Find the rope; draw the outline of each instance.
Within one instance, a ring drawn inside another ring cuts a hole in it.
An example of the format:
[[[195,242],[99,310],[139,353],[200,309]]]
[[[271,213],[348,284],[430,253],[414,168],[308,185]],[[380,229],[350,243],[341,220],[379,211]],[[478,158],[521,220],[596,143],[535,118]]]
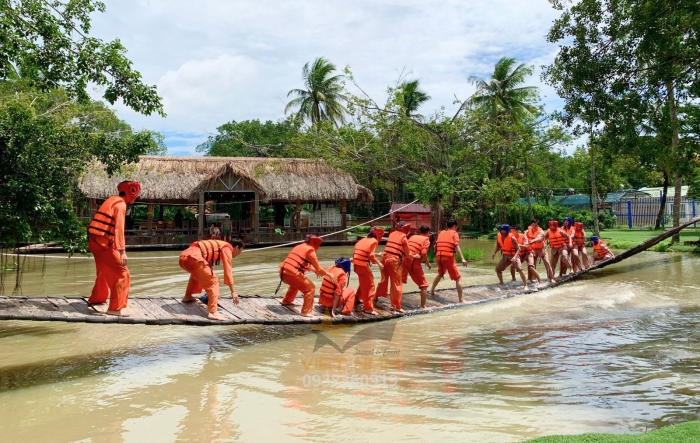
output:
[[[417,199],[383,215],[362,223],[349,228],[326,234],[319,236],[322,238],[351,231],[357,227],[369,224],[401,210],[419,201]],[[57,256],[51,255],[47,255],[39,256],[35,254],[19,254],[3,253],[0,255],[18,257],[42,258],[65,259],[75,259],[92,260],[92,257]],[[304,242],[304,240],[299,240],[260,248],[246,249],[242,252],[254,252],[269,249],[280,248],[298,244]],[[135,257],[127,259],[130,261],[135,260],[147,260],[168,259],[179,258],[179,254],[174,256]]]

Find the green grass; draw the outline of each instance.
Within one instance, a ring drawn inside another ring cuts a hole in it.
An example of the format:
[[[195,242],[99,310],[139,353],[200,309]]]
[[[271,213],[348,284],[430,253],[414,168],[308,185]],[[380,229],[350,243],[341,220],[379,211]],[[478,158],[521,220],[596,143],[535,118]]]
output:
[[[482,249],[470,248],[462,248],[462,252],[466,260],[478,260],[483,258],[484,251]],[[435,251],[431,248],[428,252],[428,259],[431,263],[435,263]]]
[[[600,236],[612,249],[623,250],[633,247],[653,237],[662,233],[664,231],[642,230],[613,229],[600,232]],[[700,230],[694,229],[687,229],[681,232],[681,244],[670,246],[671,239],[666,240],[651,248],[649,250],[660,252],[672,251],[675,252],[691,252],[700,253],[700,247],[682,245],[686,241],[696,241],[700,236]]]
[[[526,443],[616,443],[625,443],[629,442],[640,443],[687,443],[700,441],[700,421],[692,421],[661,428],[647,433],[637,434],[609,434],[591,433],[576,435],[561,435],[547,436],[527,441]]]

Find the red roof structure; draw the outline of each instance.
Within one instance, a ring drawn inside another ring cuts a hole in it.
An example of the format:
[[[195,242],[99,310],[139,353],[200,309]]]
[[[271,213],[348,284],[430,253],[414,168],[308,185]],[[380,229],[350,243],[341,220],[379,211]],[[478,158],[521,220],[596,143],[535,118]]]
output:
[[[411,224],[412,230],[414,232],[418,232],[421,225],[425,225],[431,227],[431,210],[429,206],[415,203],[410,204],[402,203],[391,203],[391,210],[392,212],[390,216],[393,225],[396,225],[400,220]]]

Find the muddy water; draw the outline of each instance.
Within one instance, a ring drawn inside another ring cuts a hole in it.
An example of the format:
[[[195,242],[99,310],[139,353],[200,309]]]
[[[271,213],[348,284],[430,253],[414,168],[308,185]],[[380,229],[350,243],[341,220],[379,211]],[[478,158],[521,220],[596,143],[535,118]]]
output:
[[[560,433],[641,431],[699,416],[700,364],[698,341],[700,317],[700,257],[647,252],[563,288],[451,312],[352,327],[269,327],[257,326],[215,327],[71,324],[65,323],[0,322],[0,426],[4,441],[131,441],[300,439],[324,441],[344,435],[363,440],[408,438],[424,440],[516,441],[545,434]],[[89,260],[62,261],[29,259],[23,282],[23,294],[87,295],[95,272]],[[177,259],[132,260],[132,296],[182,293],[187,277],[177,268]],[[270,294],[277,285],[276,266],[284,251],[246,252],[233,263],[237,289],[241,294]],[[488,261],[462,271],[467,285],[495,280]],[[322,248],[318,256],[326,263],[350,251],[346,248]],[[172,252],[142,252],[130,257],[171,256]],[[467,247],[484,247],[489,257],[492,244],[470,242]]]

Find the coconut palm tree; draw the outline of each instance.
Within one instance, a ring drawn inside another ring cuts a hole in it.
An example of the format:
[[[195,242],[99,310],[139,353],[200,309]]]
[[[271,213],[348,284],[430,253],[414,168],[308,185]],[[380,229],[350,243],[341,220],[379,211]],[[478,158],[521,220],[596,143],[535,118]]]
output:
[[[347,111],[343,104],[347,99],[343,92],[342,75],[331,75],[336,69],[335,65],[322,57],[314,59],[311,65],[308,61],[304,66],[302,72],[305,89],[293,89],[288,92],[287,96],[295,97],[285,106],[285,113],[296,108],[296,117],[309,121],[312,125],[322,120],[331,120],[336,126],[344,121],[344,116]]]
[[[429,95],[423,91],[419,90],[419,79],[407,82],[403,82],[398,89],[402,99],[404,115],[408,117],[412,116],[419,107],[422,104],[430,99]]]
[[[514,58],[503,57],[496,63],[494,71],[491,77],[488,81],[475,77],[470,77],[470,81],[477,86],[477,90],[470,100],[471,104],[481,109],[491,118],[510,118],[516,121],[533,117],[538,110],[533,104],[537,98],[537,88],[532,86],[521,86],[527,76],[532,75],[532,69],[524,64],[517,65]]]

